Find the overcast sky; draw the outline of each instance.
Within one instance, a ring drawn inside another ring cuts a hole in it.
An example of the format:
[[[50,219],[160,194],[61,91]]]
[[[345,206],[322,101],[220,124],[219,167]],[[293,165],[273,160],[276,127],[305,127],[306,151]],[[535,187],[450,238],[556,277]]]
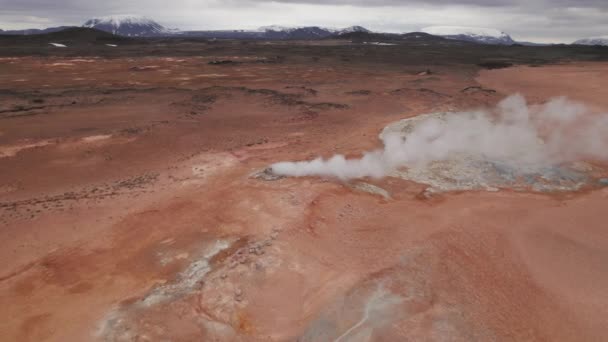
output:
[[[580,38],[608,35],[608,0],[411,0],[281,0],[275,1],[231,0],[66,0],[0,0],[0,29],[40,28],[64,25],[81,25],[91,17],[119,14],[135,14],[147,16],[170,28],[189,29],[251,29],[266,25],[314,25],[332,27],[344,27],[354,25],[361,25],[376,31],[395,32],[409,32],[433,25],[453,25],[497,28],[510,34],[515,40],[545,42],[571,42]]]

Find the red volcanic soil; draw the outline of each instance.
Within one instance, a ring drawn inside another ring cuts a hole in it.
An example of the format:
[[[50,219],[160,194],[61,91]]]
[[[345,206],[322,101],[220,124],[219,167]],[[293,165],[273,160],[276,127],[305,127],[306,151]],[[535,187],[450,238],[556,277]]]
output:
[[[606,79],[608,79],[608,66],[604,63],[570,63],[539,67],[522,66],[520,67],[489,71],[485,70],[480,72],[477,81],[489,87],[505,93],[521,92],[530,100],[535,101],[557,96],[566,96],[570,98],[598,108],[605,111],[608,106],[608,97],[601,95],[606,86]]]
[[[434,67],[430,75],[423,72],[427,67],[389,65],[383,68],[363,64],[286,62],[260,63],[253,58],[220,56],[172,58],[0,58],[0,169],[0,334],[5,341],[398,341],[405,340],[560,341],[603,340],[608,324],[608,233],[608,188],[556,194],[508,191],[446,193],[424,196],[425,185],[389,177],[372,183],[390,193],[390,198],[361,190],[357,183],[317,178],[286,178],[269,182],[251,176],[274,162],[344,154],[353,156],[379,146],[378,131],[391,122],[423,113],[490,106],[512,92],[521,92],[537,103],[557,95],[568,95],[608,111],[604,86],[608,64],[594,63],[512,68],[480,72],[474,67],[459,65]],[[208,65],[211,59],[232,59],[243,63],[231,65]]]

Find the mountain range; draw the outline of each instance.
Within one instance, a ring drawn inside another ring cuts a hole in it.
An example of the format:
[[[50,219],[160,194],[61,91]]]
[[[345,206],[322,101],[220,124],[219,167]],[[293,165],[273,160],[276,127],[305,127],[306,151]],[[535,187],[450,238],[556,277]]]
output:
[[[346,28],[338,29],[315,26],[290,27],[276,26],[267,26],[254,30],[210,30],[182,31],[175,29],[168,29],[152,19],[135,15],[116,15],[89,19],[84,23],[82,27],[93,28],[120,36],[135,37],[195,37],[211,39],[234,39],[305,40],[324,39],[332,37],[341,37],[346,38],[354,33],[356,38],[361,39],[374,37],[392,40],[400,40],[403,35],[384,33],[374,33],[362,26],[353,26]],[[433,26],[424,28],[418,34],[426,34],[453,40],[483,44],[506,45],[518,44],[525,45],[545,45],[522,42],[517,42],[508,34],[497,29],[459,26]],[[71,26],[62,26],[43,29],[15,30],[6,31],[0,30],[0,34],[9,35],[26,35],[50,33],[64,30]],[[588,45],[608,45],[608,36],[578,40],[573,44]],[[406,38],[412,39],[413,35]]]
[[[488,28],[469,27],[457,26],[432,26],[421,29],[421,31],[426,33],[451,39],[461,40],[485,44],[506,45],[511,45],[516,43],[511,37],[511,36],[504,32],[496,29]]]
[[[608,35],[606,36],[592,38],[588,38],[575,41],[573,44],[580,45],[593,45],[608,46]]]
[[[70,28],[74,27],[72,26],[60,26],[58,27],[52,27],[44,29],[36,29],[14,30],[9,30],[3,31],[5,30],[0,29],[0,34],[9,35],[25,35],[44,34],[61,31]]]

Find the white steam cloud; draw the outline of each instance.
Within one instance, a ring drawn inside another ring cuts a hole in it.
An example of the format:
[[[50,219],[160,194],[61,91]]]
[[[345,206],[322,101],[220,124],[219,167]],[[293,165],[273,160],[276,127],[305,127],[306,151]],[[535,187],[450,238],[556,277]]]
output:
[[[326,160],[319,158],[311,161],[289,162],[279,162],[271,166],[272,172],[278,175],[299,177],[304,176],[322,176],[346,179],[369,177],[380,178],[401,167],[422,166],[430,162],[446,160],[460,154],[470,155],[515,166],[547,166],[581,159],[608,160],[608,113],[600,114],[591,112],[585,105],[561,97],[553,99],[545,104],[529,106],[523,96],[517,94],[504,99],[494,109],[468,112],[450,113],[441,119],[432,117],[419,122],[410,132],[399,132],[382,134],[384,149],[365,153],[358,159],[347,159],[342,155],[336,155]]]

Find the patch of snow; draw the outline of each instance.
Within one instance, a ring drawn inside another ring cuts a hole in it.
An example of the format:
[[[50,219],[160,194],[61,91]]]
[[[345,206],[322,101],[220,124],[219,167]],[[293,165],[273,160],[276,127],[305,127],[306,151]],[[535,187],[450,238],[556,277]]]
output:
[[[115,44],[106,44],[106,46],[111,47],[117,47],[117,45]]]
[[[389,46],[396,45],[398,44],[391,43],[375,42],[364,42],[364,44],[372,45],[385,46]]]
[[[49,43],[49,45],[51,45],[55,47],[58,47],[63,48],[67,47],[66,45],[58,43]]]

